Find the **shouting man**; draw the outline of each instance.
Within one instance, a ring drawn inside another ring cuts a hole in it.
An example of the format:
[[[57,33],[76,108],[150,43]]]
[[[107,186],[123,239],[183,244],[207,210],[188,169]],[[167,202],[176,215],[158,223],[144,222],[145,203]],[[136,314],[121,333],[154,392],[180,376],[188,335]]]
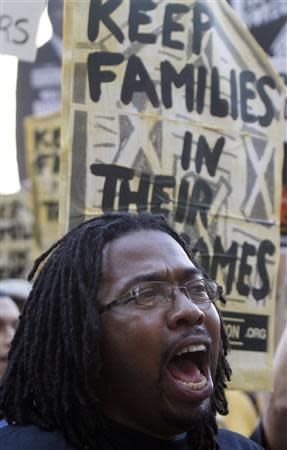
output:
[[[1,429],[0,442],[4,450],[82,450],[141,450],[260,449],[258,445],[237,434],[217,429],[215,413],[227,414],[227,406],[224,389],[231,372],[226,358],[227,340],[216,301],[224,301],[221,287],[208,278],[191,256],[183,240],[167,223],[163,217],[146,214],[109,213],[83,223],[66,235],[37,260],[31,274],[31,278],[44,260],[50,255],[37,277],[25,307],[13,344],[9,362],[1,388],[0,408],[10,425]]]

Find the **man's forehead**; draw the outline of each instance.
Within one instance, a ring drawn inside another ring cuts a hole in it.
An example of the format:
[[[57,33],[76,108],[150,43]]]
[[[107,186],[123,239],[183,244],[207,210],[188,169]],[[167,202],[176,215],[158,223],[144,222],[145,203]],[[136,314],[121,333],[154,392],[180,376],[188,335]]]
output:
[[[180,284],[195,277],[202,278],[203,274],[190,259],[186,252],[176,240],[167,233],[156,230],[143,230],[128,233],[107,243],[104,249],[103,255],[101,279],[98,294],[98,300],[103,306],[109,303],[113,300],[126,293],[137,285],[149,281],[163,281],[168,282],[174,285]]]
[[[187,256],[186,253],[179,243],[171,236],[167,233],[160,230],[143,229],[128,232],[110,241],[104,246],[103,255],[106,258],[112,254],[113,256],[117,256],[133,254],[138,252],[146,257],[166,254],[172,250],[172,254],[179,254]]]
[[[111,281],[115,277],[118,279],[122,276],[133,279],[134,278],[149,276],[152,280],[153,274],[155,279],[166,279],[168,274],[177,272],[179,279],[185,279],[194,272],[202,274],[195,266],[185,251],[175,239],[167,233],[156,230],[142,230],[128,233],[106,244],[103,255],[103,260],[102,273],[105,280],[110,279]]]

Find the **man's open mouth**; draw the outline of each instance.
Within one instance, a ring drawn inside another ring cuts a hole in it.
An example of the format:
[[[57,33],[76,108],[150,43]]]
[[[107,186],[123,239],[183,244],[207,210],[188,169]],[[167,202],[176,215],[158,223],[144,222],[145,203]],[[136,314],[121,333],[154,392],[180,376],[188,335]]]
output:
[[[167,370],[173,378],[187,388],[194,391],[201,391],[207,386],[209,373],[209,358],[207,348],[205,344],[191,344],[182,348],[172,357],[167,366]]]

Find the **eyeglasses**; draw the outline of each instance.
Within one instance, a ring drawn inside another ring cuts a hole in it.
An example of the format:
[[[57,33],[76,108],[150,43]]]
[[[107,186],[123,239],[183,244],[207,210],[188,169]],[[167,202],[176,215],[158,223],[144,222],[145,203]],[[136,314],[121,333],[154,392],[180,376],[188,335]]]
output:
[[[219,299],[223,291],[222,287],[218,285],[215,281],[208,279],[195,279],[184,283],[181,285],[175,286],[168,282],[157,281],[145,282],[139,284],[107,305],[99,308],[99,314],[107,311],[116,306],[125,305],[132,301],[139,305],[147,307],[163,307],[171,303],[175,297],[175,290],[178,289],[184,291],[188,299],[202,310],[206,310],[212,303]]]

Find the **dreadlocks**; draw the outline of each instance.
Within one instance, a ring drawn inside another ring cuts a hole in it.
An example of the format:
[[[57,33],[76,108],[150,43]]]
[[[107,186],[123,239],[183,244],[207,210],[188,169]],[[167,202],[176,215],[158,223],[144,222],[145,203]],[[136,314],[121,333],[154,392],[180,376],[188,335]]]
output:
[[[96,303],[97,295],[101,280],[103,249],[108,242],[123,235],[128,232],[146,229],[166,232],[177,241],[189,256],[195,266],[199,267],[190,254],[185,242],[167,223],[163,216],[153,215],[146,213],[135,215],[127,213],[108,213],[82,223],[68,233],[35,261],[34,267],[29,275],[29,280],[39,272],[24,309],[12,346],[9,357],[9,363],[0,388],[0,409],[10,423],[27,424],[31,423],[47,430],[60,430],[75,447],[95,450],[99,449],[98,438],[103,422],[96,386],[100,375],[102,366],[100,321]],[[192,431],[192,448],[201,449],[216,449],[215,435],[217,430],[215,413],[227,414],[227,404],[224,392],[226,381],[230,379],[231,371],[226,359],[227,349],[227,337],[221,320],[221,347],[215,381],[215,389],[212,396],[210,417],[196,439]],[[41,270],[38,268],[46,260]]]

